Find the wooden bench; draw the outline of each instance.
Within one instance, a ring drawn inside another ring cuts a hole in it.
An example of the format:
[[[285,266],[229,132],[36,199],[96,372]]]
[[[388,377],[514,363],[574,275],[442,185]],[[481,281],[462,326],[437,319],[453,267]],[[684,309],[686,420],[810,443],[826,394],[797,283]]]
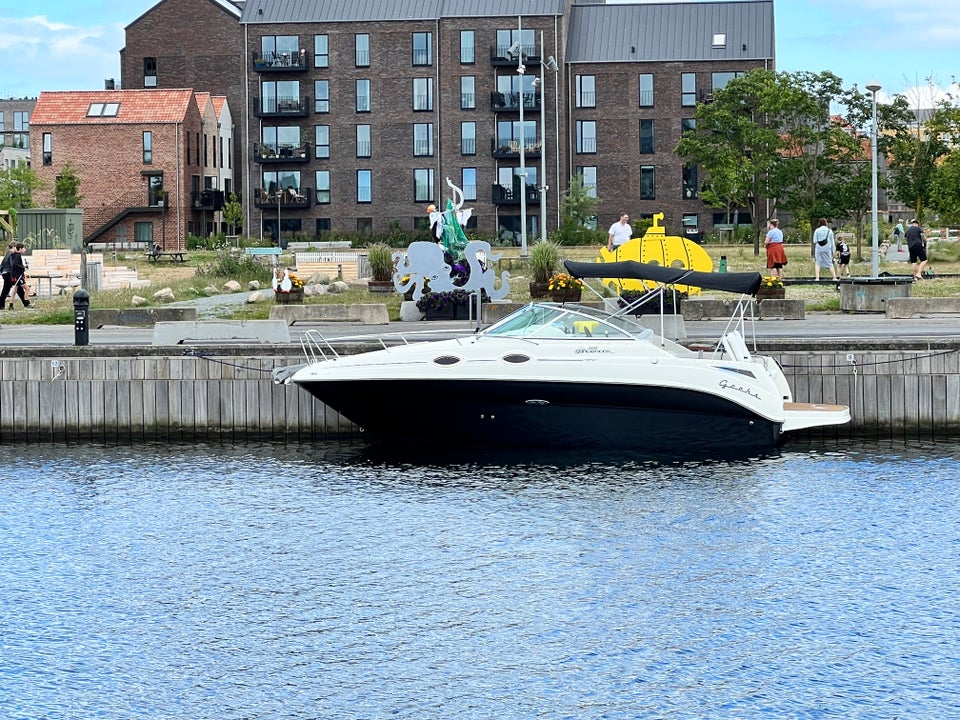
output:
[[[164,257],[169,258],[173,262],[185,263],[185,252],[181,251],[161,251],[159,252],[147,252],[147,259],[151,262],[156,262]]]

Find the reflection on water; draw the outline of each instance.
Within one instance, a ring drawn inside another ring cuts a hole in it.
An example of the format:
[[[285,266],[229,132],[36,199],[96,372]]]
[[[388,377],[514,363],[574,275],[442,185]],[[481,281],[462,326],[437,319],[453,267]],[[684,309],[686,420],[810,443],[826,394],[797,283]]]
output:
[[[754,458],[662,461],[578,453],[535,457],[486,453],[399,457],[369,446],[29,447],[18,469],[0,482],[0,612],[3,624],[0,706],[7,718],[185,718],[572,717],[947,717],[960,702],[955,682],[960,634],[956,600],[960,445],[869,444],[835,451],[795,444]]]

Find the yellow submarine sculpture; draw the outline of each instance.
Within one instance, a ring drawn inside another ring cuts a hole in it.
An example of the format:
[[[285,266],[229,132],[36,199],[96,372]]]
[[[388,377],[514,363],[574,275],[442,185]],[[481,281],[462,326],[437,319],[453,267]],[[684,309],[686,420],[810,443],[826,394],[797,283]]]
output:
[[[656,213],[653,217],[653,224],[646,232],[642,238],[634,238],[610,252],[605,246],[601,248],[599,262],[613,262],[631,260],[668,267],[684,268],[705,272],[712,272],[713,268],[712,260],[706,251],[693,241],[677,236],[666,236],[665,229],[661,224],[664,218],[664,213]],[[615,291],[652,289],[658,286],[656,282],[628,279],[604,278],[603,283]],[[677,291],[697,295],[701,293],[701,289],[697,287],[676,285]]]

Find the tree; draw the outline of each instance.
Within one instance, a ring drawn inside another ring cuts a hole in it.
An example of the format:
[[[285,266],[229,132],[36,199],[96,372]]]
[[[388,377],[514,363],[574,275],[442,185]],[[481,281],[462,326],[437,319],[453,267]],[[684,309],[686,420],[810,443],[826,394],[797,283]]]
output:
[[[54,206],[57,208],[75,208],[80,206],[82,198],[79,192],[80,186],[80,179],[72,165],[69,163],[66,163],[56,178],[54,189]]]
[[[231,193],[228,201],[224,204],[223,211],[223,215],[230,229],[230,234],[235,236],[237,228],[242,228],[243,218],[243,208],[238,197],[235,193]]]
[[[0,171],[0,207],[11,208],[29,208],[33,206],[32,198],[34,191],[45,188],[46,184],[38,176],[24,161],[20,161],[16,166]]]
[[[577,173],[571,180],[568,188],[561,201],[562,226],[555,234],[558,244],[566,241],[572,244],[583,244],[586,235],[592,237],[595,233],[587,228],[595,222],[597,208],[601,200],[590,192],[585,185],[582,173]]]

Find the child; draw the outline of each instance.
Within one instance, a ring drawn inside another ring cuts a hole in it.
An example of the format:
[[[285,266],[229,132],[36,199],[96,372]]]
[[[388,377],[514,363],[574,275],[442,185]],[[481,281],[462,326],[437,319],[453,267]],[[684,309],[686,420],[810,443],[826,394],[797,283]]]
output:
[[[844,239],[837,239],[836,250],[838,257],[839,274],[842,278],[845,272],[847,277],[851,276],[849,265],[851,254],[850,246]]]

